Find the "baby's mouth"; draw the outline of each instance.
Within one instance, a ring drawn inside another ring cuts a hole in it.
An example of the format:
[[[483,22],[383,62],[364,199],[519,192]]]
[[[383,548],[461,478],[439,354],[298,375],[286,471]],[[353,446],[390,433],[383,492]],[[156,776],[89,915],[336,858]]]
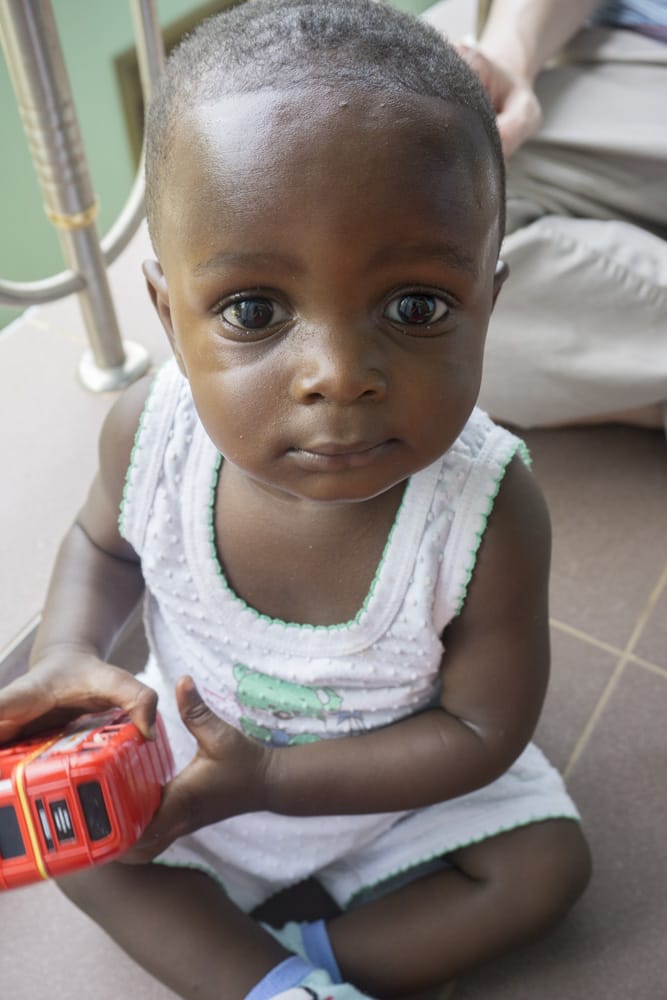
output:
[[[367,441],[343,442],[326,441],[313,443],[305,447],[295,447],[288,450],[298,465],[307,469],[315,471],[342,471],[346,469],[362,468],[371,464],[386,453],[395,443],[395,439],[389,439],[376,444]]]

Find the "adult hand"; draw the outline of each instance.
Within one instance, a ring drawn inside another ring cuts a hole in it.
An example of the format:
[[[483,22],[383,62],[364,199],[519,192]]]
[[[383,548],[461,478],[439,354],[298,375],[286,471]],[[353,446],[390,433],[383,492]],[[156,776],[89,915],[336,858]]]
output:
[[[497,122],[506,161],[529,138],[538,130],[542,120],[541,108],[530,81],[512,74],[487,56],[476,46],[460,41],[456,47],[462,57],[478,75],[488,95],[497,117]]]
[[[79,715],[90,712],[98,712],[117,707],[126,711],[139,730],[148,738],[153,738],[157,701],[157,694],[122,668],[112,666],[80,648],[61,645],[45,654],[33,664],[32,668],[0,691],[0,744],[13,739],[19,734],[27,735],[64,724]]]
[[[127,863],[144,863],[159,855],[177,838],[202,827],[232,816],[262,808],[266,774],[271,754],[271,749],[248,738],[213,713],[203,701],[190,677],[182,677],[177,684],[176,697],[182,720],[197,742],[196,753],[192,760],[165,788],[161,806],[140,841],[120,859]]]

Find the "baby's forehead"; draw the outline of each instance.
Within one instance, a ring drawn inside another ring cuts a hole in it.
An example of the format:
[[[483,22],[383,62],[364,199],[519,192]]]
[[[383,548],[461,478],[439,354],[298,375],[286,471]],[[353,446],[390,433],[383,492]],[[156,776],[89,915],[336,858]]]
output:
[[[176,157],[209,157],[215,152],[226,156],[230,166],[245,159],[244,151],[262,150],[269,158],[299,151],[314,158],[323,147],[336,154],[336,145],[354,141],[356,149],[366,146],[369,156],[391,146],[400,136],[410,136],[417,150],[439,151],[445,160],[454,155],[469,158],[471,169],[483,162],[491,164],[493,155],[481,117],[472,109],[452,100],[414,92],[399,86],[379,87],[361,82],[333,83],[327,80],[310,80],[281,88],[270,87],[237,93],[224,93],[212,100],[203,100],[179,117],[172,149]]]
[[[496,179],[501,188],[504,184],[504,163],[494,113],[478,77],[434,28],[387,5],[367,0],[321,0],[255,0],[251,3],[234,5],[225,14],[206,20],[170,56],[159,88],[148,109],[146,137],[146,203],[151,234],[155,237],[162,210],[164,173],[172,166],[173,133],[201,101],[264,89],[304,84],[300,105],[305,113],[313,106],[313,85],[321,83],[340,92],[349,81],[373,85],[378,105],[402,88],[405,96],[430,95],[441,109],[451,99],[482,119],[487,142],[493,151]],[[479,139],[476,159],[484,158],[484,142]]]
[[[485,133],[474,112],[455,103],[399,90],[377,92],[364,87],[348,87],[338,90],[323,85],[315,89],[262,90],[220,97],[193,108],[179,123],[172,152],[172,163],[162,201],[162,220],[171,245],[198,246],[220,240],[221,230],[235,231],[237,242],[269,246],[284,233],[300,231],[303,219],[318,219],[321,233],[329,234],[332,246],[344,230],[352,240],[360,224],[384,239],[390,230],[395,241],[407,239],[406,223],[413,243],[421,230],[467,231],[473,243],[499,229],[499,190],[494,180],[493,163]]]
[[[160,229],[165,222],[174,234],[186,221],[205,227],[210,204],[224,205],[226,213],[250,214],[250,206],[263,209],[266,218],[276,215],[276,199],[300,207],[300,192],[307,187],[311,197],[331,199],[334,190],[341,192],[340,177],[348,177],[361,188],[375,177],[385,198],[398,199],[409,189],[419,215],[428,214],[434,200],[466,203],[494,229],[501,212],[501,189],[497,181],[492,150],[483,124],[475,110],[450,100],[414,92],[400,87],[376,87],[354,82],[334,87],[328,79],[313,83],[222,94],[191,107],[178,119],[171,142],[170,164],[164,172],[160,201]],[[377,207],[379,198],[371,187],[369,196]],[[356,197],[346,192],[348,206],[352,207]],[[358,199],[355,211],[363,210]]]

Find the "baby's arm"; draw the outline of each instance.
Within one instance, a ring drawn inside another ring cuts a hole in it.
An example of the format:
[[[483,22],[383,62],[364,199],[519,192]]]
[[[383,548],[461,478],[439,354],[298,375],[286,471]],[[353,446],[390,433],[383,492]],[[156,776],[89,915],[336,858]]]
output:
[[[148,389],[145,380],[128,391],[115,405],[104,426],[100,441],[100,468],[82,510],[60,547],[32,654],[30,671],[0,692],[0,741],[8,740],[30,722],[36,728],[58,723],[84,711],[101,710],[113,705],[123,707],[147,736],[155,717],[155,694],[125,671],[103,662],[118,632],[139,599],[144,586],[137,557],[120,535],[117,524],[118,510],[136,427]]]
[[[177,693],[183,718],[200,745],[193,761],[167,788],[163,805],[144,842],[134,854],[135,861],[159,852],[177,835],[237,813],[265,809],[289,815],[365,813],[418,808],[474,790],[495,779],[509,767],[530,739],[540,711],[548,678],[549,658],[547,597],[550,544],[549,518],[539,489],[523,463],[516,459],[508,469],[482,542],[464,610],[446,632],[440,707],[366,734],[271,750],[249,739],[215,717],[202,702],[190,681],[180,681]]]
[[[445,634],[440,707],[367,735],[274,751],[269,760],[266,785],[268,807],[282,814],[380,812],[419,807],[471,791],[498,777],[516,759],[532,735],[543,701],[549,670],[548,593],[550,534],[548,515],[540,491],[523,463],[516,458],[509,467],[484,536],[464,609]]]

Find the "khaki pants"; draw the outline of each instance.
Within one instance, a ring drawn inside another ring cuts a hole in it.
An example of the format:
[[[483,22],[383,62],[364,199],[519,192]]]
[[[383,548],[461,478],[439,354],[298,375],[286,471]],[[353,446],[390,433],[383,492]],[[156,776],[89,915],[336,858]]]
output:
[[[508,232],[502,253],[511,275],[501,293],[490,323],[480,404],[496,418],[526,427],[580,421],[644,407],[667,411],[667,63],[667,46],[625,30],[586,29],[570,44],[563,62],[541,73],[536,87],[545,115],[540,134],[517,152],[508,166]]]

